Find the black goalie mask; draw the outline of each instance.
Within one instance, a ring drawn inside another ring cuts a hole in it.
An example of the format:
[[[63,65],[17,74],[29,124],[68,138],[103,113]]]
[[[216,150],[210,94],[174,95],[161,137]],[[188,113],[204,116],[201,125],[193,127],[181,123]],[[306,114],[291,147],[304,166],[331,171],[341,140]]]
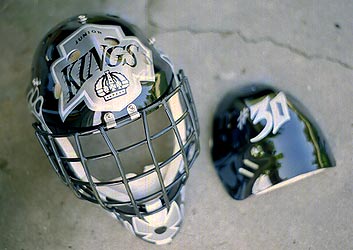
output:
[[[293,98],[283,92],[258,86],[254,86],[228,95],[221,101],[215,115],[213,123],[213,137],[212,156],[216,170],[229,194],[235,199],[239,200],[244,199],[250,195],[261,193],[290,182],[317,172],[321,169],[333,166],[334,162],[323,136],[319,129],[308,116],[303,107]]]
[[[183,213],[183,189],[191,167],[199,153],[199,129],[196,112],[188,81],[183,71],[175,72],[170,61],[147,40],[136,27],[115,16],[99,16],[81,15],[63,22],[51,30],[40,44],[34,57],[32,82],[28,92],[28,103],[36,121],[33,125],[35,129],[35,134],[56,173],[74,192],[78,197],[98,204],[118,219],[133,233],[147,241],[158,244],[168,243],[177,232],[182,221]]]

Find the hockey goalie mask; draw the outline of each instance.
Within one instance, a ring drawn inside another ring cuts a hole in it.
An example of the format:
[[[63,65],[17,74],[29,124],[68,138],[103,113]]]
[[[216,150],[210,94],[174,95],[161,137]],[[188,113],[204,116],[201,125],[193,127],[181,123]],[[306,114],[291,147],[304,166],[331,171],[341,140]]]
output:
[[[35,133],[52,166],[61,179],[71,188],[78,197],[99,204],[125,225],[131,232],[149,242],[160,244],[168,243],[177,232],[182,221],[183,213],[183,188],[191,167],[199,153],[198,126],[197,116],[188,82],[182,70],[176,74],[168,58],[155,49],[149,40],[144,37],[136,27],[117,17],[80,15],[58,25],[47,34],[38,48],[33,61],[33,77],[28,93],[28,101],[31,111],[36,118]]]

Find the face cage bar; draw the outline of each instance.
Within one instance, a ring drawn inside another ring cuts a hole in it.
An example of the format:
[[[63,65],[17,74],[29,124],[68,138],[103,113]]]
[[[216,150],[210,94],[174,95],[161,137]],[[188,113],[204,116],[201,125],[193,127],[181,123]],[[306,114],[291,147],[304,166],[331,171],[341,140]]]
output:
[[[115,149],[106,132],[108,129],[103,125],[91,131],[56,135],[43,131],[39,123],[32,124],[36,130],[35,134],[38,139],[54,170],[63,181],[67,185],[72,189],[78,198],[87,200],[94,203],[98,203],[105,209],[111,212],[123,213],[128,216],[136,216],[141,219],[148,213],[142,211],[144,204],[157,198],[162,197],[162,207],[148,214],[156,213],[161,210],[166,206],[169,212],[170,205],[178,196],[179,192],[189,175],[189,170],[193,164],[200,152],[199,138],[199,125],[195,106],[190,87],[187,78],[181,69],[178,75],[178,84],[163,100],[155,103],[139,112],[142,115],[137,119],[142,119],[146,138],[138,142],[120,149]],[[127,179],[120,159],[119,154],[133,149],[146,143],[155,167],[139,175]],[[101,159],[109,156],[113,156],[120,175],[122,180],[94,182],[87,166],[87,161]],[[157,162],[151,140],[156,139],[171,130],[173,130],[180,149],[162,163]],[[142,178],[156,171],[161,188],[161,190],[139,199],[135,199],[128,182]],[[93,156],[86,157],[83,152],[79,136],[94,134],[95,133],[100,133],[109,148],[110,152]],[[147,113],[162,107],[163,107],[171,124],[156,134],[150,135],[147,119]],[[103,200],[97,190],[97,186],[102,186],[117,185],[123,184],[129,197],[130,201]],[[173,182],[165,186],[161,171],[162,168],[166,166],[180,155],[182,155],[184,171],[178,174]],[[54,138],[64,138],[69,136],[74,136],[76,145],[78,149],[79,158],[70,158],[62,156]],[[187,108],[180,118],[174,120],[172,113],[166,102],[179,92]],[[76,178],[69,174],[69,170],[65,165],[71,162],[81,162],[88,182]],[[181,136],[177,127],[178,123],[184,122],[187,117],[191,119],[191,124],[186,124],[186,130],[188,134],[185,144],[183,144]],[[138,120],[131,120],[129,116],[124,119],[116,121],[117,126],[109,130],[117,129]],[[118,208],[123,206],[133,208],[134,214],[127,214]],[[174,196],[170,199],[167,193],[176,188],[178,189]],[[189,156],[191,149],[193,154]]]

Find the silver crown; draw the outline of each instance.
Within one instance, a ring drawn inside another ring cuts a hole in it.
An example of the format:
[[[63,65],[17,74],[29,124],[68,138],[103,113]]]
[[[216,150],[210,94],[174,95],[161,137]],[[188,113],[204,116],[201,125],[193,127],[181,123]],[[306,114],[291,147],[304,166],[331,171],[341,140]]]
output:
[[[111,72],[108,70],[104,72],[104,73],[97,81],[95,85],[95,91],[98,97],[103,97],[105,101],[109,101],[110,100],[126,94],[126,89],[129,85],[129,81],[128,80],[123,74],[116,72]]]

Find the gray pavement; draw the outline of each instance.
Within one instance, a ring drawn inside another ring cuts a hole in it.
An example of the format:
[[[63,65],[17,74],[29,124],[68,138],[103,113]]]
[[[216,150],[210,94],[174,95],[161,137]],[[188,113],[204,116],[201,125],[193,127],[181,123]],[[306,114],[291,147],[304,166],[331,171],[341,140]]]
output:
[[[311,1],[307,0],[295,1],[246,1],[223,0],[217,1],[200,0],[194,1],[116,1],[112,0],[90,1],[44,1],[34,0],[22,1],[0,0],[0,46],[1,50],[0,73],[0,249],[218,249],[353,249],[353,172],[352,168],[353,116],[353,1]],[[186,191],[186,214],[182,229],[170,245],[158,247],[144,242],[130,235],[118,222],[113,220],[98,206],[76,199],[71,191],[63,185],[52,170],[33,134],[30,115],[25,102],[25,90],[30,81],[30,66],[35,47],[41,38],[50,28],[63,19],[84,12],[105,12],[120,15],[142,28],[146,35],[156,37],[156,45],[168,54],[177,67],[184,68],[192,87],[199,115],[201,127],[201,154],[191,172]],[[231,199],[223,188],[212,165],[208,147],[212,116],[220,97],[235,88],[253,82],[264,82],[289,92],[305,105],[325,133],[336,159],[337,167],[277,190],[239,202]]]

